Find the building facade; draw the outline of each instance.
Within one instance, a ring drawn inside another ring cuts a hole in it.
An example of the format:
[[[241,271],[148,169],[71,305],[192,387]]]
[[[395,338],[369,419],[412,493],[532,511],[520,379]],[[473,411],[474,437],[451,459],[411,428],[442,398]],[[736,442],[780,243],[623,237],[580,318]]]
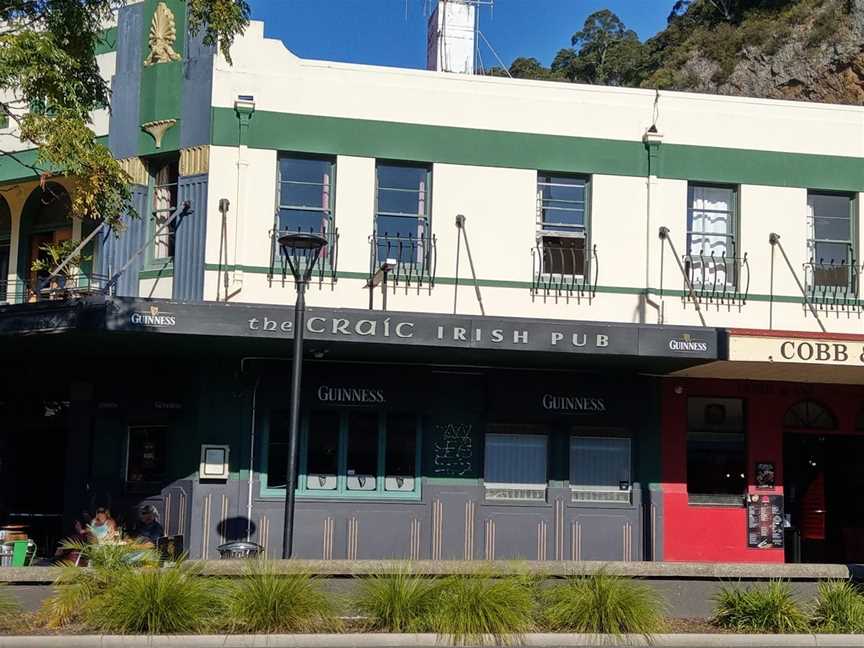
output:
[[[169,533],[182,534],[193,557],[213,557],[222,541],[248,537],[280,556],[287,463],[287,414],[295,285],[278,234],[298,230],[322,234],[328,242],[309,287],[295,544],[300,557],[564,560],[856,561],[864,548],[852,462],[859,444],[862,354],[859,203],[864,186],[864,112],[861,108],[517,80],[298,59],[254,21],[232,49],[233,66],[186,33],[184,2],[145,0],[121,8],[98,60],[112,87],[112,113],[94,116],[94,126],[130,174],[137,214],[126,215],[123,232],[96,231],[77,270],[57,278],[31,270],[47,242],[85,238],[96,226],[69,215],[64,178],[43,186],[10,158],[0,159],[0,273],[7,276],[0,325],[6,354],[2,510],[8,520],[29,524],[50,547],[83,507],[106,505],[123,512],[143,501],[157,504]],[[147,37],[154,22],[171,20],[177,39],[153,44]],[[49,478],[34,479],[45,447],[54,448]],[[43,373],[56,362],[64,368],[56,381]],[[1,136],[20,149],[12,130]]]

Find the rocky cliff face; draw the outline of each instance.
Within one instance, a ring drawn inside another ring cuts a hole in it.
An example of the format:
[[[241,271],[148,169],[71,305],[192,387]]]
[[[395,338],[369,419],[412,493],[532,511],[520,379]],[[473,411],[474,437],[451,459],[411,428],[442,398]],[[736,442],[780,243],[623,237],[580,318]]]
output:
[[[734,61],[721,61],[709,55],[692,42],[679,45],[678,58],[679,66],[669,87],[700,92],[848,104],[864,105],[864,0],[805,0],[796,15],[777,14],[776,22],[760,17],[764,24],[759,29],[771,28],[772,36],[755,44],[744,44],[734,55]],[[745,23],[737,28],[759,33],[757,29]],[[652,86],[652,78],[642,85]],[[686,48],[686,54],[682,56],[681,47]]]

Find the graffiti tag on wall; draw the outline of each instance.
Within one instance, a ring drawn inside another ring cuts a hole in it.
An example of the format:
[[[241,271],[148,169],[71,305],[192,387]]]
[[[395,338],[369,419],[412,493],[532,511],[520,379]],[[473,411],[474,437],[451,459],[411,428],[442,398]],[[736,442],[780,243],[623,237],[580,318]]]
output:
[[[435,426],[436,437],[438,441],[434,444],[434,473],[439,474],[447,474],[457,476],[463,476],[471,472],[473,451],[472,434],[472,424],[445,424]]]

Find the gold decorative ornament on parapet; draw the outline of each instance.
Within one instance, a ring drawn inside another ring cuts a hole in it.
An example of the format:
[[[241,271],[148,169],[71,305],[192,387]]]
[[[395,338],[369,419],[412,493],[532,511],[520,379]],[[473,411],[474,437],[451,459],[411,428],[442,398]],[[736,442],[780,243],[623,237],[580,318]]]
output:
[[[180,60],[180,56],[174,49],[176,38],[176,25],[174,15],[164,2],[159,2],[156,7],[151,24],[149,35],[149,42],[150,52],[144,62],[145,67],[160,63],[165,63]]]

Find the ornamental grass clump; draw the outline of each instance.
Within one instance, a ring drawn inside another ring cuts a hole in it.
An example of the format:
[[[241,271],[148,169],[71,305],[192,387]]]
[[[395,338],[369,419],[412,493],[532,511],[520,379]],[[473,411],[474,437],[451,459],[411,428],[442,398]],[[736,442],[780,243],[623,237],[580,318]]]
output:
[[[223,590],[223,597],[225,608],[224,624],[231,632],[264,633],[280,633],[305,632],[338,629],[338,624],[331,602],[321,590],[318,580],[303,572],[279,573],[264,559],[248,562],[241,577],[226,583]]]
[[[207,579],[200,576],[199,571],[187,562],[172,567],[160,568],[146,567],[123,572],[105,593],[93,598],[84,609],[84,622],[88,629],[106,633],[129,634],[179,634],[200,632],[213,624],[221,609],[221,599]]]
[[[848,581],[829,581],[819,584],[817,596],[811,619],[811,624],[815,632],[837,634],[859,634],[864,633],[864,596],[858,588]]]
[[[781,581],[773,581],[763,586],[744,589],[734,588],[724,588],[714,597],[715,609],[712,620],[718,626],[738,632],[753,633],[770,633],[777,634],[807,632],[809,628],[807,617],[794,598],[790,585]]]
[[[424,632],[431,629],[433,615],[440,598],[443,581],[411,573],[410,567],[406,565],[391,573],[371,576],[362,581],[354,605],[358,612],[368,618],[368,628],[377,631],[404,633]]]
[[[507,645],[522,642],[524,633],[532,630],[535,599],[531,579],[515,576],[501,576],[481,573],[474,575],[457,575],[444,579],[431,619],[430,630],[448,636],[454,645],[493,643]]]
[[[77,552],[81,555],[82,562],[90,566],[86,569],[69,562],[61,563],[62,571],[54,583],[55,593],[44,602],[39,615],[49,628],[58,628],[82,621],[88,606],[94,599],[107,593],[123,575],[139,567],[154,567],[159,565],[159,556],[155,550],[136,544],[119,541],[96,544],[87,543],[76,540],[67,540],[61,546],[65,549]]]
[[[551,587],[544,591],[541,597],[542,606],[541,619],[544,626],[555,632],[570,632],[592,634],[638,634],[649,635],[663,629],[665,606],[664,602],[657,592],[648,586],[634,581],[600,572],[595,574],[570,578],[565,584]]]

